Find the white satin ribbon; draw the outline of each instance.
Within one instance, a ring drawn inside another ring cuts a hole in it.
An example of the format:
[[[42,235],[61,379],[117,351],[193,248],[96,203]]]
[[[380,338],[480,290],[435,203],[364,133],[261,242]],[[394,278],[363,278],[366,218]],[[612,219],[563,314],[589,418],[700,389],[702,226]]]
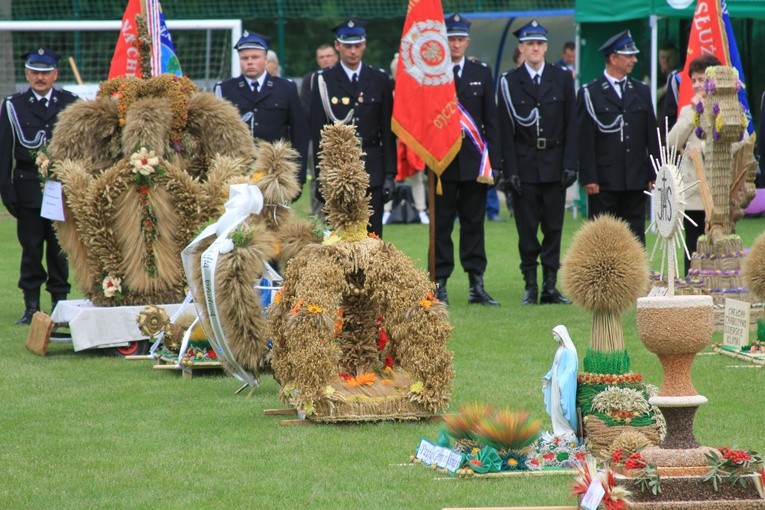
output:
[[[202,289],[208,311],[209,324],[212,331],[207,331],[206,322],[201,321],[212,346],[219,357],[225,359],[231,367],[234,376],[242,382],[251,386],[257,386],[259,382],[256,376],[243,368],[236,360],[226,339],[220,320],[215,293],[215,271],[220,253],[230,251],[231,240],[227,237],[251,214],[259,214],[263,207],[263,195],[257,186],[245,184],[230,185],[229,198],[225,205],[225,211],[218,221],[204,229],[183,251],[181,255],[189,286],[193,293],[196,293],[195,283],[192,278],[193,256],[197,246],[205,239],[214,235],[216,239],[204,252],[201,257]]]

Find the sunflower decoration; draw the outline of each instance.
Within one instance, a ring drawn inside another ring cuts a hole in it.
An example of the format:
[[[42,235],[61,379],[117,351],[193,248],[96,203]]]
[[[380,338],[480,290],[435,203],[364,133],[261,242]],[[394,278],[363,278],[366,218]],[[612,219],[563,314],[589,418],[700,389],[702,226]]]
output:
[[[145,336],[153,338],[163,332],[168,332],[171,325],[170,319],[164,308],[156,305],[148,305],[137,315],[137,321],[139,329]]]
[[[362,152],[353,126],[334,125],[323,128],[320,154],[322,192],[327,202],[324,209],[332,232],[323,244],[308,245],[287,263],[281,299],[270,307],[269,322],[274,342],[272,368],[282,387],[279,397],[315,421],[356,421],[388,419],[418,419],[443,409],[450,403],[452,373],[452,353],[445,348],[451,330],[444,305],[430,299],[433,288],[425,273],[415,268],[413,262],[392,246],[367,233],[366,229],[371,212],[367,194],[368,177],[361,159]],[[387,340],[380,349],[381,330]]]
[[[457,414],[447,414],[443,416],[444,430],[447,435],[455,441],[454,444],[455,449],[466,452],[470,452],[474,448],[478,447],[479,443],[475,439],[475,428],[483,420],[493,415],[495,411],[493,407],[487,404],[481,403],[462,404]]]

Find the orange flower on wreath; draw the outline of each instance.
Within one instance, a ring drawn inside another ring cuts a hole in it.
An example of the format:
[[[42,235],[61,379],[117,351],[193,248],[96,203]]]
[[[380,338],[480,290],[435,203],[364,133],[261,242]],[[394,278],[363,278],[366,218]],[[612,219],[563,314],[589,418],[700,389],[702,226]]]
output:
[[[361,374],[345,382],[349,387],[366,386],[371,386],[376,382],[377,378],[375,374],[370,372],[370,373]]]
[[[293,315],[297,314],[297,313],[303,305],[304,301],[303,299],[299,299],[290,311],[290,314]]]

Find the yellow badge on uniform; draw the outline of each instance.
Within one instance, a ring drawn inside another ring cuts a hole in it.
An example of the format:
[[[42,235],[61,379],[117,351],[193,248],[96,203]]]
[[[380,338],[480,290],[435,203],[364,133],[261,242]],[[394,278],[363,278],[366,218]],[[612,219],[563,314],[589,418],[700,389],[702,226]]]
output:
[[[350,101],[350,98],[348,97],[343,97],[342,100],[343,105],[349,105]]]

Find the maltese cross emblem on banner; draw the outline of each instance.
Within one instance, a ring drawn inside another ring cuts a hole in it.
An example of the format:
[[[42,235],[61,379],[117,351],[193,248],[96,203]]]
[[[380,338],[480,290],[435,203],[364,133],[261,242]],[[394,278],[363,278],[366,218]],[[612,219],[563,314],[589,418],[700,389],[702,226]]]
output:
[[[421,85],[441,85],[447,83],[452,79],[451,70],[451,60],[449,54],[448,40],[445,36],[445,23],[432,20],[415,22],[401,40],[401,52],[400,57],[407,73]]]

